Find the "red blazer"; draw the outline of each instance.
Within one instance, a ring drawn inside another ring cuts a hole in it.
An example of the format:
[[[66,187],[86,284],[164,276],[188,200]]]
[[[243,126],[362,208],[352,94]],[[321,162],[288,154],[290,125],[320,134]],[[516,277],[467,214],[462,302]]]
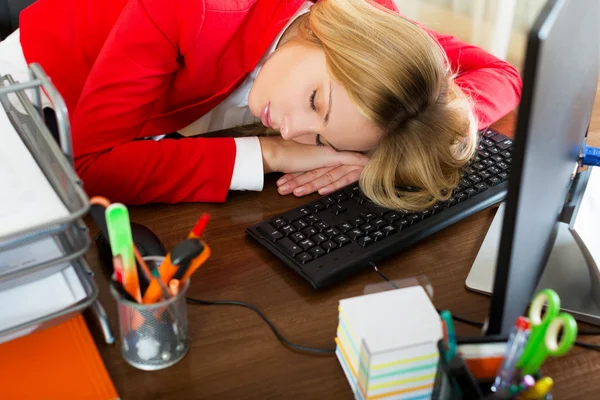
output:
[[[177,140],[135,140],[149,136],[176,132],[212,109],[237,88],[254,68],[270,44],[303,2],[299,0],[39,0],[21,13],[21,42],[27,63],[39,62],[64,97],[70,114],[76,168],[89,195],[100,195],[129,204],[160,202],[224,201],[230,184],[236,154],[235,141],[230,138],[188,138]],[[518,72],[506,63],[473,46],[463,43],[452,37],[431,32],[445,50],[453,68],[461,70],[457,83],[475,97],[481,126],[486,126],[515,107],[519,100],[521,83]],[[392,0],[376,0],[396,12]]]

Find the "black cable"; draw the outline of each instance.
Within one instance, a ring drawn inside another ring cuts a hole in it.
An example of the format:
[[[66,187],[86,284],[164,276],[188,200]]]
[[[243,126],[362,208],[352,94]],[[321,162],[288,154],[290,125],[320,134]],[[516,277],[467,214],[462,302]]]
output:
[[[279,341],[291,349],[312,354],[333,354],[337,350],[334,348],[319,348],[303,346],[293,343],[287,339],[281,334],[270,320],[256,307],[248,303],[237,301],[231,301],[227,300],[219,301],[212,301],[196,299],[188,297],[185,299],[190,303],[200,305],[224,305],[245,307],[250,309],[260,316],[267,325],[268,325]]]
[[[583,348],[596,351],[600,351],[600,345],[597,345],[585,343],[577,341],[575,341],[575,345]]]
[[[479,328],[481,328],[485,325],[483,323],[472,321],[458,316],[452,315],[452,317],[455,321],[459,322]],[[386,281],[395,288],[398,289],[398,286],[392,281],[383,274],[373,262],[368,263],[372,266],[375,271],[376,272]],[[440,310],[436,308],[436,310],[439,314]]]

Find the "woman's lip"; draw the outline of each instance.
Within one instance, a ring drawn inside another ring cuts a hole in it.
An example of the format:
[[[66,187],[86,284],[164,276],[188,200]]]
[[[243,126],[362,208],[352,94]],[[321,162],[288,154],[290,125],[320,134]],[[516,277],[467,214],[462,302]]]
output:
[[[260,118],[263,125],[269,128],[272,128],[272,122],[270,112],[270,102],[267,102],[262,110]]]

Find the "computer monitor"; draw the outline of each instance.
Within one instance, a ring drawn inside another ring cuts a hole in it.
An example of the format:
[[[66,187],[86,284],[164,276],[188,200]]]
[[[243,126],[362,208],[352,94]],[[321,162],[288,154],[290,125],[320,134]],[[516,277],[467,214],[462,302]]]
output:
[[[586,136],[594,101],[598,79],[600,2],[596,0],[550,0],[544,7],[529,34],[523,74],[524,84],[517,122],[509,185],[486,335],[507,334],[515,323],[516,318],[524,312],[531,298],[548,259],[555,237],[560,214],[565,203],[578,166],[578,157]]]

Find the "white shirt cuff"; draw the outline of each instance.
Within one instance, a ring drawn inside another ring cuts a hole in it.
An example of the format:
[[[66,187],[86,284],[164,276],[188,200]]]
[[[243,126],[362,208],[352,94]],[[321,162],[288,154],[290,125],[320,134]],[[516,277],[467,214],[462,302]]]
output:
[[[264,184],[264,174],[261,145],[258,137],[243,137],[241,138],[234,138],[236,146],[236,155],[232,177],[229,190],[239,190],[262,191]]]

